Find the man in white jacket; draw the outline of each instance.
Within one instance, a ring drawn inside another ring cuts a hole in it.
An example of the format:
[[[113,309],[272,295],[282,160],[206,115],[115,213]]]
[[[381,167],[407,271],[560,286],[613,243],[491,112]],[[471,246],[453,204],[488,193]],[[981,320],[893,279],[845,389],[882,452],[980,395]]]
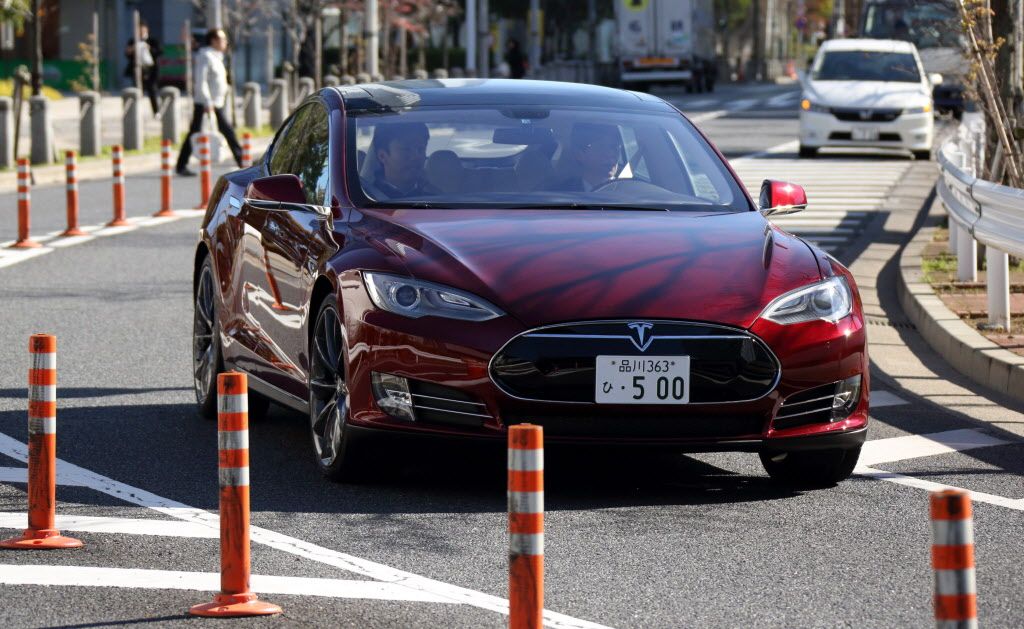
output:
[[[198,51],[195,61],[194,78],[194,108],[190,128],[180,150],[176,168],[177,174],[185,176],[194,176],[194,172],[187,167],[192,152],[191,135],[201,131],[204,117],[214,115],[220,132],[226,140],[237,164],[241,167],[241,149],[224,108],[228,90],[227,73],[224,61],[224,52],[228,45],[226,33],[221,29],[212,29],[207,34],[205,39],[206,45]]]

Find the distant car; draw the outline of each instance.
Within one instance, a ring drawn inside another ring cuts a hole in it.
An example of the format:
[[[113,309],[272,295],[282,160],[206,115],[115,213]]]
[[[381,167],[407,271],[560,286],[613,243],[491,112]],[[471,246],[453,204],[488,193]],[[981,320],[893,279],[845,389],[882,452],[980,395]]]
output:
[[[307,415],[317,464],[329,479],[347,479],[366,473],[368,464],[387,465],[390,452],[368,436],[400,433],[502,441],[510,424],[541,423],[549,441],[673,447],[681,451],[728,450],[757,452],[771,476],[807,485],[832,484],[852,474],[868,424],[868,356],[861,304],[851,272],[820,250],[774,226],[765,215],[797,211],[807,203],[800,186],[766,180],[757,206],[724,159],[676,108],[650,95],[570,83],[496,80],[430,80],[325,88],[299,105],[258,165],[221,177],[208,206],[195,256],[193,362],[197,402],[203,415],[216,415],[216,373],[228,368],[249,373],[251,414],[271,400]]]
[[[907,149],[918,159],[929,159],[933,143],[934,119],[931,83],[941,81],[941,76],[928,77],[924,72],[917,51],[912,43],[897,40],[835,39],[823,43],[804,82],[800,111],[800,156],[813,157],[821,147],[870,147]]]

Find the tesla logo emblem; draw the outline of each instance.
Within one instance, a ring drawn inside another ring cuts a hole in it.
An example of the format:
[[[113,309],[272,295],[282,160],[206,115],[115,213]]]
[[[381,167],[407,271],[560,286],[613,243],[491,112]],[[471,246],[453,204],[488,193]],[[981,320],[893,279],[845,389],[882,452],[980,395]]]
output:
[[[872,117],[872,113],[874,113],[870,110],[861,110],[859,113],[859,118],[862,120],[870,120]]]
[[[647,350],[653,340],[653,335],[649,334],[653,328],[653,324],[648,322],[633,322],[626,325],[631,331],[630,341],[642,352]]]

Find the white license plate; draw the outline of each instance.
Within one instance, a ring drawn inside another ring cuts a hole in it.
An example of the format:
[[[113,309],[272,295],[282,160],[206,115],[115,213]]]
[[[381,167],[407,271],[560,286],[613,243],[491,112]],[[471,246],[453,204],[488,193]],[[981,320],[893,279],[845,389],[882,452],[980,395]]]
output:
[[[596,356],[595,399],[597,403],[612,404],[685,404],[689,402],[690,390],[690,356]]]
[[[851,137],[853,141],[877,141],[879,137],[879,132],[877,128],[852,128]]]

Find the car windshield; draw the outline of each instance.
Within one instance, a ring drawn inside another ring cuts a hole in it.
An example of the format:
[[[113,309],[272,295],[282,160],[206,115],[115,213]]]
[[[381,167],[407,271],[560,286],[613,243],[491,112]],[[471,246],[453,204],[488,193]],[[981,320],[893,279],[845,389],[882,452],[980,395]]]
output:
[[[872,2],[866,5],[864,11],[863,36],[878,39],[897,39],[912,42],[919,49],[951,47],[956,48],[961,47],[960,18],[956,4],[950,0],[901,0],[896,1]]]
[[[877,51],[851,50],[827,52],[817,59],[812,69],[812,79],[820,81],[874,81],[907,82],[915,83],[921,80],[916,61],[912,54]]]
[[[486,208],[585,208],[665,211],[686,210],[706,212],[747,211],[750,203],[727,167],[695,129],[677,112],[636,112],[550,106],[482,106],[436,107],[406,108],[386,113],[355,113],[349,116],[348,151],[358,157],[350,163],[349,181],[359,181],[359,190],[349,189],[356,199],[377,207]]]

